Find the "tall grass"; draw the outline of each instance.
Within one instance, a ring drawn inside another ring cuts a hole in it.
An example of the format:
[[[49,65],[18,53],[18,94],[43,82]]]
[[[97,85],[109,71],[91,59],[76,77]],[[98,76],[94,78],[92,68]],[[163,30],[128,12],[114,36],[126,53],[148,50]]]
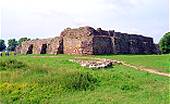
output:
[[[9,70],[14,69],[21,69],[25,67],[26,67],[28,66],[24,63],[15,59],[11,59],[7,58],[8,59],[0,60],[0,70],[7,70],[11,69]]]
[[[1,64],[5,70],[0,70],[0,103],[5,104],[57,104],[63,103],[68,104],[122,104],[169,104],[169,78],[164,77],[135,70],[131,68],[120,65],[116,65],[112,68],[104,70],[89,70],[91,69],[81,67],[79,64],[69,62],[68,59],[75,57],[73,56],[63,55],[59,55],[60,57],[51,58],[45,57],[47,58],[35,58],[28,56],[4,57],[0,59]],[[120,56],[121,59],[124,56]]]

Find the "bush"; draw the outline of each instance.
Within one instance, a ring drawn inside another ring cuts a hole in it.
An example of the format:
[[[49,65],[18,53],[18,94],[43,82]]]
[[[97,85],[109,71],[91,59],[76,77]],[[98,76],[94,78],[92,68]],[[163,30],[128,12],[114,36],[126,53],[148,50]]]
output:
[[[169,32],[165,34],[161,39],[159,43],[160,49],[162,53],[166,54],[170,53],[170,32]]]
[[[15,54],[15,52],[9,52],[10,57],[11,56],[14,56]]]
[[[6,56],[6,52],[2,52],[2,56]]]
[[[13,69],[17,69],[26,67],[27,65],[22,62],[15,59],[4,59],[6,60],[1,60],[0,63],[0,70],[4,70]]]

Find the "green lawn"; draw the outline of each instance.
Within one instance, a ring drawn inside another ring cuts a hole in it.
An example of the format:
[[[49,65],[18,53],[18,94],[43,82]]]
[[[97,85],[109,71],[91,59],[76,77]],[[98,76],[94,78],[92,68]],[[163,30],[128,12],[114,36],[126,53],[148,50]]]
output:
[[[140,71],[120,65],[113,66],[113,68],[110,68],[98,70],[93,70],[86,68],[80,67],[80,65],[68,61],[68,59],[81,56],[60,55],[56,55],[59,57],[43,58],[26,56],[4,57],[0,57],[0,103],[5,104],[63,104],[170,104],[170,83],[169,78]],[[125,61],[132,64],[138,65],[142,65],[146,67],[156,68],[158,70],[165,72],[169,72],[169,55],[151,56],[153,55],[113,55],[103,56],[96,56],[101,57],[117,59]],[[89,57],[95,57],[94,55]]]
[[[101,57],[113,59],[121,60],[126,62],[127,63],[138,66],[142,66],[148,68],[152,68],[161,72],[165,72],[170,73],[170,54],[166,54],[168,55],[106,55],[108,56],[104,55],[99,55],[99,57]]]

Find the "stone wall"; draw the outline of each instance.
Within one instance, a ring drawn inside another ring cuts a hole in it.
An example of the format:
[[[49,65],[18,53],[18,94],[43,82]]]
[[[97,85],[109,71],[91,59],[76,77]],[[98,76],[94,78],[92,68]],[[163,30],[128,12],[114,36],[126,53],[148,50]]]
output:
[[[60,37],[56,37],[52,39],[49,43],[49,45],[47,49],[47,53],[50,54],[63,54],[63,39]]]
[[[98,35],[101,36],[106,36],[110,37],[112,42],[111,41],[112,49],[110,49],[110,46],[109,46],[106,48],[101,50],[105,51],[106,49],[108,50],[112,50],[112,53],[117,54],[151,54],[158,53],[160,52],[158,48],[157,48],[153,42],[153,39],[149,37],[145,37],[141,35],[131,34],[123,33],[119,32],[115,32],[114,30],[107,31],[103,30],[100,28],[98,28],[97,31],[98,31]],[[106,42],[102,41],[103,45],[105,45],[105,43]],[[101,47],[98,43],[97,45]],[[107,42],[109,41],[107,40],[106,40]],[[107,53],[108,52],[104,53],[107,54]],[[109,49],[107,48],[109,47]],[[94,53],[96,53],[95,51]]]
[[[113,36],[114,37],[115,51],[114,53],[127,54],[148,54],[156,53],[158,52],[154,51],[158,49],[156,48],[154,42],[153,44],[153,39],[149,37],[145,37],[141,35],[129,34],[125,33],[115,32]]]
[[[119,32],[115,32],[114,30],[106,31],[99,28],[95,30],[94,28],[86,26],[86,27],[75,28],[75,29],[68,28],[61,32],[60,37],[56,37],[51,39],[42,39],[26,41],[27,42],[22,43],[22,45],[17,47],[16,50],[17,53],[28,54],[78,54],[85,54],[89,55],[96,54],[153,54],[158,53],[160,52],[157,46],[153,43],[153,39],[149,37],[145,37],[141,35],[123,33]]]
[[[64,30],[61,34],[61,35],[63,39],[63,45],[64,53],[67,54],[111,54],[113,52],[112,47],[112,42],[111,37],[107,35],[103,32],[103,33],[96,30],[92,28],[87,26],[88,27],[81,27],[76,29],[72,29],[68,28]]]
[[[95,30],[93,28],[89,27],[79,27],[81,28],[73,29],[68,28],[66,29],[61,33],[61,37],[63,38],[63,50],[64,54],[93,54],[93,35],[95,32]]]
[[[94,36],[93,39],[93,47],[92,45],[93,49],[93,54],[112,54],[113,52],[113,47],[111,46],[113,46],[111,37],[100,35],[102,36],[98,35],[100,36]]]
[[[52,39],[39,39],[27,41],[23,43],[22,44],[22,45],[17,47],[16,50],[17,53],[26,54],[62,54],[63,52],[63,43],[62,38],[58,37],[56,37]]]
[[[30,40],[23,43],[22,42],[21,48],[22,46],[21,50],[21,54],[46,54],[47,53],[47,49],[51,40],[52,39],[37,39],[35,40]]]

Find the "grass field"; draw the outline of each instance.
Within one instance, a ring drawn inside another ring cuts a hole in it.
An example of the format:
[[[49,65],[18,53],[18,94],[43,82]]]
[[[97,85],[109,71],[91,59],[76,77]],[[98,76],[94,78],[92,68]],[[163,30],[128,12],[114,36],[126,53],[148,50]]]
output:
[[[133,65],[138,66],[142,66],[148,68],[152,68],[161,72],[165,72],[170,73],[170,53],[168,56],[168,54],[166,55],[117,55],[99,56],[101,57],[113,59],[121,60]]]
[[[0,103],[5,104],[170,104],[170,78],[152,74],[145,72],[139,71],[132,68],[126,67],[122,65],[117,65],[112,68],[103,69],[99,70],[93,70],[86,68],[82,67],[75,63],[69,62],[68,59],[81,56],[57,55],[57,57],[38,57],[26,56],[4,57],[0,57]],[[148,67],[163,72],[170,73],[170,55],[100,55],[96,56],[82,56],[85,57],[92,57],[109,58],[114,59],[121,60],[134,65]]]

